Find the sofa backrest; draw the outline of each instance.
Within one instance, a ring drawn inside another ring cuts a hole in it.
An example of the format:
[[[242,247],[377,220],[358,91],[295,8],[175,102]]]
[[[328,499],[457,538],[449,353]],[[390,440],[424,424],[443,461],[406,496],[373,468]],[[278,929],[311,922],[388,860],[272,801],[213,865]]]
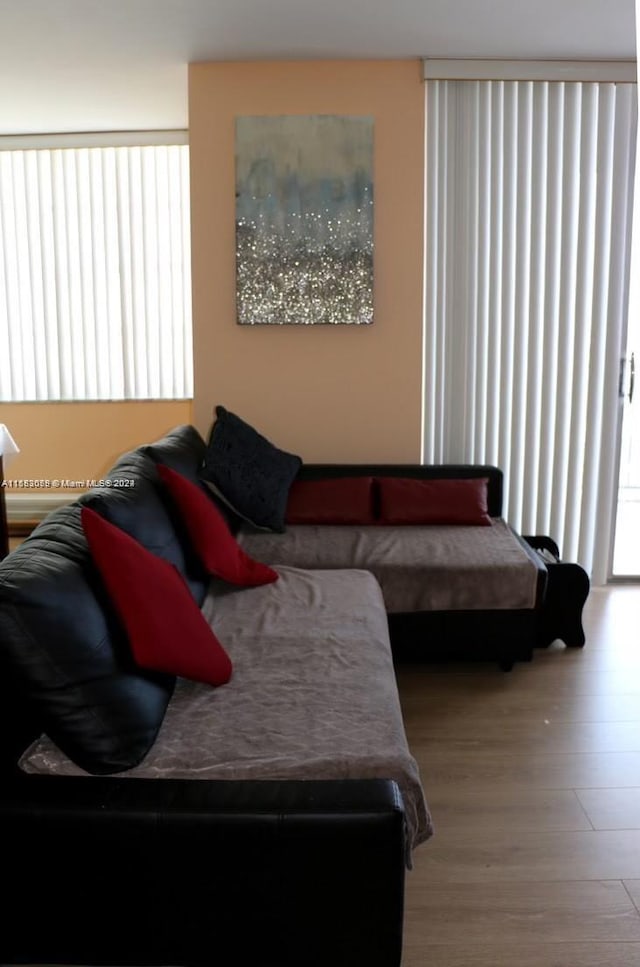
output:
[[[81,506],[89,505],[143,543],[148,549],[169,561],[183,574],[196,600],[201,604],[208,581],[190,549],[190,543],[160,485],[153,457],[182,472],[199,467],[205,443],[193,427],[178,427],[159,442],[124,455],[106,475],[113,486],[94,489],[46,518],[16,550],[0,563],[0,769],[10,767],[31,738],[44,731],[77,763],[91,772],[107,772],[127,768],[143,757],[159,729],[174,683],[173,678],[140,671],[132,662],[125,635],[91,559],[80,520]]]
[[[34,729],[45,731],[77,764],[91,772],[115,772],[142,758],[155,738],[173,688],[173,680],[140,673],[131,660],[124,631],[113,612],[92,562],[81,525],[79,501],[50,515],[18,549],[0,565],[0,649],[3,679],[13,690],[11,697],[14,713],[18,705],[21,732],[25,730],[30,712]],[[12,723],[3,722],[7,746]]]
[[[503,474],[500,468],[490,465],[472,464],[318,464],[306,463],[300,468],[296,480],[315,480],[329,478],[364,476],[377,477],[390,476],[423,479],[474,479],[486,477],[488,481],[487,492],[488,514],[493,517],[502,516],[503,498]]]

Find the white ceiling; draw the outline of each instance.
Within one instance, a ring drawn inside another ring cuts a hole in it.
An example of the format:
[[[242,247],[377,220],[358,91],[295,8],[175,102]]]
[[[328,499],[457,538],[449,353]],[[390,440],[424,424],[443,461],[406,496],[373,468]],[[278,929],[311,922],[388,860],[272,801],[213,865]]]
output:
[[[456,57],[556,59],[636,59],[634,0],[0,0],[0,133],[176,128],[187,127],[187,65],[190,61],[271,59]]]

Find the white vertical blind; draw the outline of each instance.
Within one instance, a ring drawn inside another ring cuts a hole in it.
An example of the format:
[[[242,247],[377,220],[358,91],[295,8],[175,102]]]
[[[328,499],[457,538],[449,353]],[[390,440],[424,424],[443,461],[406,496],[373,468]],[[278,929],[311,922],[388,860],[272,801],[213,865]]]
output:
[[[181,145],[66,148],[0,151],[0,401],[160,399],[181,399],[193,396],[190,261],[188,146]]]
[[[616,484],[615,456],[619,413],[618,368],[626,322],[637,110],[635,83],[428,80],[427,87],[427,171],[424,461],[429,462],[484,462],[498,464],[505,473],[505,517],[520,532],[552,534],[566,557],[580,561],[598,584],[607,579],[611,521]]]

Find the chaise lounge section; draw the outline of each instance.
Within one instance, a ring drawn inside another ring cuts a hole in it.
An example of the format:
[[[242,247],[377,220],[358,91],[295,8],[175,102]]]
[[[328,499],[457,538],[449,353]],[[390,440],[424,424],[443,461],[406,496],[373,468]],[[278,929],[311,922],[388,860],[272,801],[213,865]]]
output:
[[[259,560],[305,568],[367,568],[381,585],[388,617],[392,643],[396,656],[408,655],[420,660],[443,658],[497,661],[505,671],[517,661],[530,661],[537,642],[538,619],[545,595],[547,568],[530,546],[501,519],[503,476],[498,468],[485,465],[305,465],[297,474],[296,482],[334,481],[336,487],[357,480],[372,480],[372,510],[360,507],[359,522],[333,523],[340,515],[318,507],[316,518],[322,523],[288,523],[284,533],[263,532],[243,525],[238,538],[244,549]],[[426,525],[408,523],[388,524],[380,519],[376,486],[377,481],[401,481],[486,484],[486,521],[480,526],[444,522]],[[352,501],[351,520],[358,518]],[[308,509],[306,519],[315,517]]]
[[[155,964],[254,963],[270,967],[365,963],[379,967],[397,967],[401,958],[404,879],[412,848],[431,834],[431,826],[415,763],[406,745],[380,589],[367,571],[310,573],[283,568],[276,583],[233,591],[204,573],[178,515],[158,479],[158,462],[197,484],[205,444],[193,428],[183,426],[158,443],[126,455],[108,475],[122,485],[86,495],[48,518],[0,567],[0,736],[0,840],[5,878],[11,885],[0,934],[1,963]],[[180,572],[195,603],[209,618],[235,665],[231,681],[218,689],[138,669],[131,659],[124,630],[93,565],[80,519],[87,505],[121,528]]]

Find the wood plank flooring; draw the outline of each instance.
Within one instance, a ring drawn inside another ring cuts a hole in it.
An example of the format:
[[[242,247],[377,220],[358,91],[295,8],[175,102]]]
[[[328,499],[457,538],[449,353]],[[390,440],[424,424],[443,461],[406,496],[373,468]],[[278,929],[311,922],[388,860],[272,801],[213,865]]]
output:
[[[417,760],[436,829],[434,837],[414,852],[414,869],[407,874],[404,967],[640,967],[640,584],[592,589],[584,615],[587,643],[584,649],[567,649],[559,643],[536,653],[532,664],[519,664],[507,675],[490,665],[397,666],[397,675],[408,741]]]

